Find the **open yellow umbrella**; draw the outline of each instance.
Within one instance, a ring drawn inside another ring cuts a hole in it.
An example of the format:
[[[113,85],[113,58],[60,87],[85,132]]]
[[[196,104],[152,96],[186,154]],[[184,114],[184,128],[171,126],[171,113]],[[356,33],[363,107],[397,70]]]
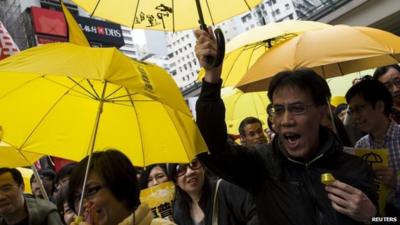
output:
[[[270,79],[277,73],[284,70],[290,70],[305,67],[314,69],[317,73],[326,78],[347,74],[379,66],[397,63],[400,63],[400,37],[390,33],[377,29],[366,27],[352,27],[344,25],[336,25],[324,29],[306,32],[274,48],[267,52],[250,68],[246,74],[236,86],[245,91],[257,91],[266,90],[269,84]]]
[[[72,0],[86,11],[92,16],[103,18],[107,20],[133,28],[161,30],[166,31],[179,31],[199,27],[199,23],[198,10],[195,1],[199,2],[204,13],[203,15],[205,23],[214,25],[224,20],[249,10],[257,5],[262,0],[231,0],[227,1],[217,0],[177,0],[173,1],[167,0],[88,0]]]
[[[78,161],[94,150],[101,150],[107,148],[115,148],[124,152],[136,166],[142,166],[163,162],[190,162],[198,152],[206,151],[206,146],[176,84],[164,70],[154,65],[141,63],[128,58],[114,48],[93,48],[64,43],[45,45],[29,49],[0,62],[0,123],[4,131],[4,141],[22,152],[45,154]]]
[[[322,29],[332,25],[311,21],[288,20],[283,22],[271,23],[263,26],[257,27],[237,36],[227,43],[221,77],[223,81],[223,87],[232,87],[236,85],[256,61],[260,57],[269,49],[282,43],[306,31]],[[198,80],[201,80],[204,76],[205,72],[203,68],[199,74]]]
[[[236,88],[233,93],[228,94],[222,96],[225,106],[226,110],[225,115],[225,120],[227,125],[228,133],[233,134],[239,134],[238,130],[240,122],[245,118],[251,116],[258,118],[264,125],[267,118],[266,108],[269,103],[266,92],[260,92],[244,93]]]

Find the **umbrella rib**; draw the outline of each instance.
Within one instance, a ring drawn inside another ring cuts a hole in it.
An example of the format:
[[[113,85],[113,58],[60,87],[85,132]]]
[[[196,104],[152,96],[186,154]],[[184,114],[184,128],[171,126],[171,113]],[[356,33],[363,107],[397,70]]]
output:
[[[174,8],[175,3],[174,0],[172,0],[172,11],[173,9],[172,18],[173,32],[175,32],[175,6]]]
[[[224,83],[225,83],[227,82],[229,77],[230,77],[232,71],[235,64],[234,62],[233,64],[230,68],[226,78],[225,79]],[[240,56],[244,51],[244,49],[242,49],[234,61],[235,62],[237,61]]]
[[[248,0],[243,0],[246,5],[247,6],[250,11],[251,9],[251,8],[247,1]]]
[[[105,99],[109,99],[109,97],[110,97],[123,88],[122,87],[121,85],[120,87],[119,87],[115,90],[105,97]]]
[[[110,101],[106,100],[106,102],[113,103],[117,103],[130,102],[130,100],[114,100]],[[154,100],[135,100],[135,102],[154,102]]]
[[[116,96],[111,98],[107,98],[107,101],[112,100],[118,99],[121,98],[133,96],[139,94],[137,92],[135,93],[131,93],[127,92],[130,93],[126,95]]]
[[[21,145],[19,148],[20,149],[22,149],[25,144],[26,144],[33,134],[43,122],[45,119],[50,113],[58,104],[71,90],[77,86],[78,85],[75,85],[71,87],[63,94],[62,94],[50,108],[41,118],[38,123],[34,126],[32,130],[25,140]]]
[[[399,59],[398,61],[396,57],[395,58],[393,54],[388,54],[396,61],[398,62],[396,63],[400,63]]]
[[[95,7],[91,13],[91,17],[93,17],[94,14],[97,9],[98,6],[101,0],[98,0]]]
[[[54,80],[52,80],[47,77],[43,77],[43,79],[46,79],[48,81],[61,86],[67,88],[68,88],[70,87]],[[76,95],[76,96],[83,97],[81,96],[89,97],[93,97],[91,96],[90,96],[78,90],[72,90],[70,91],[75,92],[83,96]]]
[[[250,63],[256,49],[256,47],[251,49],[250,57],[248,58],[247,67],[246,71],[248,71],[250,66]]]
[[[140,120],[138,118],[138,114],[135,108],[135,105],[133,99],[130,97],[132,96],[127,88],[125,88],[125,89],[128,94],[127,96],[129,97],[131,105],[133,108],[134,112],[136,116],[136,120],[138,124],[138,126],[139,132],[138,132],[140,136],[142,136],[142,135],[141,128],[139,122],[140,124]],[[143,165],[145,165],[145,155],[143,149],[144,151],[143,141],[142,137],[140,139],[141,142],[142,152]]]
[[[43,78],[43,76],[39,76],[41,77],[36,77],[23,83],[17,87],[5,93],[4,95],[0,96],[0,100],[1,99],[7,96],[13,92],[16,91],[26,85],[38,79]]]
[[[85,88],[79,83],[70,77],[68,77],[71,81],[77,85],[90,95],[93,99],[97,99],[95,95],[93,95],[90,91]]]
[[[138,7],[139,7],[140,0],[137,1],[137,2],[135,11],[133,21],[131,26],[132,30],[135,26],[135,20],[137,16]]]
[[[89,79],[86,79],[87,82],[96,96],[98,100],[99,98],[100,100],[100,96],[99,95],[94,88],[93,84],[91,83]]]
[[[340,63],[338,63],[338,65],[341,75],[345,75]]]
[[[185,151],[184,151],[186,155],[187,159],[189,159],[188,162],[190,162],[190,156],[189,156],[187,151],[186,151],[184,142],[182,142],[182,145]],[[182,126],[182,129],[184,129],[184,132],[182,133],[186,134],[185,137],[188,141],[189,139],[186,135],[189,133],[186,130],[186,126]],[[183,123],[178,115],[176,117],[180,124],[184,124]],[[169,115],[168,110],[165,109],[165,105],[162,104],[163,107],[167,113],[170,118],[170,113]],[[175,130],[178,130],[178,128],[177,128],[175,123],[172,123],[175,128]],[[174,113],[177,114],[177,111],[174,110]],[[180,139],[182,139],[180,135],[178,133],[178,137],[179,135]]]
[[[207,7],[210,17],[211,21],[213,26],[215,26],[214,20],[213,19],[212,14],[210,9],[208,0],[206,0],[206,3]]]

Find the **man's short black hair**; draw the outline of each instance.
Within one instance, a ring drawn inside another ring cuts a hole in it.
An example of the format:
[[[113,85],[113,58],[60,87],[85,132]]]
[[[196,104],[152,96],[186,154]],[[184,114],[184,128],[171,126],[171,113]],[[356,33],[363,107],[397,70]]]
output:
[[[379,67],[376,69],[373,75],[373,78],[378,80],[378,79],[386,73],[387,73],[387,71],[391,68],[396,69],[400,74],[400,66],[396,64],[391,64],[393,65],[390,65]]]
[[[273,94],[278,91],[284,87],[288,87],[297,88],[301,90],[309,93],[312,98],[315,105],[319,106],[328,104],[331,97],[331,93],[328,85],[326,81],[314,71],[310,69],[304,68],[291,71],[283,71],[278,73],[273,77],[269,86],[268,92],[268,96],[272,104],[273,102]]]
[[[119,201],[126,204],[129,209],[133,211],[140,203],[139,197],[140,191],[136,175],[136,171],[130,160],[124,154],[117,150],[111,149],[105,151],[93,153],[89,169],[89,173],[92,172],[96,173],[102,180],[103,178],[105,184],[115,198]],[[74,200],[76,192],[82,187],[89,155],[79,162],[70,177],[68,196],[68,203],[71,208],[74,209]]]
[[[365,101],[367,101],[373,108],[378,101],[383,101],[385,105],[384,114],[387,116],[389,116],[392,110],[393,102],[391,94],[388,90],[384,84],[375,79],[374,80],[371,76],[367,76],[363,78],[362,77],[361,81],[351,87],[348,91],[345,96],[347,103],[349,103],[353,97],[357,95],[361,95]]]
[[[55,171],[51,169],[41,169],[43,170],[39,170],[38,173],[41,178],[46,177],[50,178],[50,181],[51,179],[53,183],[55,182],[57,175]],[[36,178],[33,173],[30,179],[30,183],[32,186],[32,184],[36,179]]]
[[[17,184],[19,186],[24,185],[24,183],[22,175],[20,171],[14,168],[2,167],[0,169],[0,175],[8,172],[12,175],[13,179]]]
[[[244,129],[246,125],[251,124],[258,123],[261,127],[262,125],[262,123],[258,118],[254,117],[246,117],[246,118],[242,120],[239,126],[239,132],[240,136],[246,136],[245,131]]]

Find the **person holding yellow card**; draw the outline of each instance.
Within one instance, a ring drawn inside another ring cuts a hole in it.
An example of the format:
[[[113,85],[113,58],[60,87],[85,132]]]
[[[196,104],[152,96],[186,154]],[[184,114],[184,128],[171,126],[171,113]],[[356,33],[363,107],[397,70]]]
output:
[[[400,125],[390,119],[390,115],[393,103],[391,94],[381,82],[371,77],[365,77],[358,83],[350,88],[346,95],[346,99],[349,105],[349,111],[358,127],[364,132],[369,133],[356,142],[355,148],[372,149],[388,149],[388,167],[373,167],[378,180],[392,190],[393,195],[389,194],[386,206],[386,215],[400,215],[400,179],[397,178],[400,171]]]

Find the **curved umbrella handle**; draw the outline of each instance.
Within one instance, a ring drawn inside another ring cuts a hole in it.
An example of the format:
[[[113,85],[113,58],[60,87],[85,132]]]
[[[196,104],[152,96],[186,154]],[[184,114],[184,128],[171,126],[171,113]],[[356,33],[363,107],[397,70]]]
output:
[[[206,59],[210,66],[211,64],[212,66],[213,67],[217,67],[223,62],[225,51],[225,42],[223,33],[221,29],[219,28],[218,28],[214,30],[215,38],[216,36],[217,46],[217,53],[216,57],[214,57],[208,56]]]
[[[216,37],[217,47],[217,54],[215,57],[211,56],[206,56],[206,62],[207,64],[212,66],[213,67],[217,67],[223,62],[225,51],[225,42],[223,33],[221,29],[220,28],[216,28],[214,31],[215,37]],[[203,28],[201,25],[201,29],[207,31],[207,28]]]

